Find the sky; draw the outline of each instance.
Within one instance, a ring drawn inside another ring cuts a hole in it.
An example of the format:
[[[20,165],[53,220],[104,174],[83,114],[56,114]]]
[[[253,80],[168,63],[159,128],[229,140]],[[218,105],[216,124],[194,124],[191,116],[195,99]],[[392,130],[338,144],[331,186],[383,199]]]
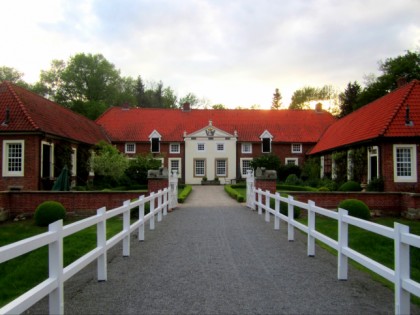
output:
[[[405,54],[406,50],[420,51],[420,0],[239,0],[0,0],[0,66],[12,67],[23,73],[25,82],[34,83],[39,80],[40,70],[49,70],[53,59],[68,61],[70,57],[80,53],[101,54],[126,76],[137,78],[140,74],[145,81],[162,81],[165,87],[170,86],[180,98],[190,92],[212,104],[222,104],[229,108],[257,106],[270,108],[276,87],[280,91],[284,108],[288,107],[293,92],[306,86],[319,87],[330,85],[342,92],[349,82],[357,81],[363,85],[365,77],[370,74],[379,75],[378,62]]]

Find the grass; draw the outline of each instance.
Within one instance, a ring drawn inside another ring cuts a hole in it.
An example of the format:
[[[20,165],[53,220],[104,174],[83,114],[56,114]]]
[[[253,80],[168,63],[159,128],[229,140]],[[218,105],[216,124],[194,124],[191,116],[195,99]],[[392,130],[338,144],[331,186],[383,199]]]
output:
[[[349,227],[349,247],[370,258],[394,270],[394,241],[390,239],[351,225]],[[320,216],[316,216],[316,230],[329,237],[335,240],[338,240],[338,226],[336,220]],[[410,226],[410,233],[420,235],[420,222],[416,221],[399,218],[376,218],[371,220],[373,222],[393,228],[395,222]],[[411,267],[410,274],[413,280],[420,282],[420,266],[418,263],[420,260],[420,248],[410,247],[410,254]],[[350,260],[350,263],[358,268],[367,272],[376,280],[393,289],[394,285],[390,282],[375,273],[355,262]],[[317,241],[318,244],[335,255],[337,255],[337,251],[322,243]],[[412,296],[412,302],[420,305],[420,298]],[[307,225],[307,218],[298,220]]]
[[[48,277],[48,247],[45,246],[36,250],[6,262],[0,264],[0,307],[11,301],[43,281]],[[96,225],[65,238],[63,242],[64,260],[64,266],[66,266],[93,249],[96,245]],[[46,227],[37,227],[32,219],[18,222],[8,222],[0,224],[0,247],[47,231]],[[107,220],[107,237],[108,239],[122,230],[122,220],[118,217]],[[72,223],[69,219],[65,224]]]

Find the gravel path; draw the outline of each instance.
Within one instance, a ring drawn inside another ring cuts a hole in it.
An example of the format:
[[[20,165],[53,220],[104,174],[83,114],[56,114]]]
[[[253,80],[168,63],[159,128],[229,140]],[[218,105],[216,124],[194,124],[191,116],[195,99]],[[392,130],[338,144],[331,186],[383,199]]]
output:
[[[130,257],[122,258],[120,245],[109,252],[108,282],[96,282],[96,263],[89,266],[65,283],[65,314],[394,314],[394,299],[393,292],[374,281],[366,274],[350,267],[348,281],[337,281],[337,261],[335,256],[318,247],[314,258],[306,256],[306,237],[297,231],[295,242],[288,242],[286,227],[283,223],[280,231],[274,231],[272,222],[267,224],[263,217],[226,196],[221,186],[194,186],[193,191],[187,201],[157,224],[154,231],[146,230],[146,240],[140,243],[132,236]],[[29,310],[28,314],[49,312],[46,299]],[[420,313],[419,308],[412,306],[412,314]]]

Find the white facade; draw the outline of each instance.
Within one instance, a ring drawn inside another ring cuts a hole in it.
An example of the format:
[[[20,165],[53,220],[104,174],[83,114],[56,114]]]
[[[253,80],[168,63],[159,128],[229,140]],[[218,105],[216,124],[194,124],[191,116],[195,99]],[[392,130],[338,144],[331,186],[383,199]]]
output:
[[[185,147],[185,184],[201,184],[202,179],[205,177],[209,180],[213,180],[218,177],[222,182],[236,178],[236,149],[237,135],[233,135],[214,127],[210,121],[208,126],[193,133],[184,135]]]

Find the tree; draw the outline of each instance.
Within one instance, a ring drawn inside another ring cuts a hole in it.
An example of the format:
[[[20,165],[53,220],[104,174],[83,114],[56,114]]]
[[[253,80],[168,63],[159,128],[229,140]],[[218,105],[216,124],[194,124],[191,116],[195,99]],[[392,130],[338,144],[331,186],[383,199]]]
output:
[[[21,81],[24,74],[15,69],[10,67],[9,67],[4,66],[0,67],[0,82],[3,81],[9,81],[13,83],[17,83],[17,82]]]
[[[408,82],[414,79],[420,79],[420,50],[416,52],[407,51],[405,55],[399,56],[395,58],[389,58],[384,61],[379,61],[379,69],[383,74],[376,78],[369,76],[365,87],[360,94],[356,107],[358,108],[367,104],[385,95],[398,87],[398,82],[402,79],[407,82]]]
[[[281,108],[282,104],[281,99],[282,99],[281,92],[280,94],[278,87],[277,89],[276,87],[275,92],[273,95],[273,99],[271,107],[272,110],[277,110]]]
[[[222,110],[227,109],[225,105],[221,104],[214,104],[213,106],[212,104],[212,109],[214,109],[217,110],[215,109]]]
[[[137,155],[134,159],[130,159],[128,167],[125,172],[127,177],[132,181],[137,184],[143,184],[147,183],[147,174],[148,170],[158,170],[161,165],[161,161],[155,158],[150,154],[145,155]]]
[[[179,108],[181,108],[182,107],[184,103],[190,103],[191,108],[197,107],[200,105],[200,101],[198,97],[194,94],[193,93],[189,93],[183,97],[179,99]]]
[[[291,100],[291,104],[289,105],[289,109],[308,109],[310,105],[310,101],[317,100],[318,98],[318,92],[317,88],[306,86],[308,87],[303,87],[302,89],[296,90],[292,96]]]
[[[359,98],[361,91],[361,87],[356,80],[354,83],[349,82],[345,91],[339,94],[340,109],[340,113],[338,117],[341,118],[349,114],[354,111],[357,107],[358,98]]]
[[[38,94],[42,95],[50,100],[57,101],[57,98],[56,98],[58,90],[63,86],[63,82],[61,76],[66,67],[66,63],[62,60],[53,60],[51,63],[51,68],[48,70],[41,70],[40,79],[35,85]]]
[[[95,177],[102,177],[114,183],[121,179],[125,175],[125,171],[128,166],[128,160],[123,154],[119,152],[117,148],[103,141],[101,141],[96,145],[94,157],[91,159],[90,164],[91,167],[95,173]]]
[[[258,168],[259,167],[265,167],[267,171],[268,170],[274,170],[278,171],[279,168],[281,163],[279,157],[274,154],[266,154],[258,157],[254,157],[250,163],[250,165],[254,170]]]

